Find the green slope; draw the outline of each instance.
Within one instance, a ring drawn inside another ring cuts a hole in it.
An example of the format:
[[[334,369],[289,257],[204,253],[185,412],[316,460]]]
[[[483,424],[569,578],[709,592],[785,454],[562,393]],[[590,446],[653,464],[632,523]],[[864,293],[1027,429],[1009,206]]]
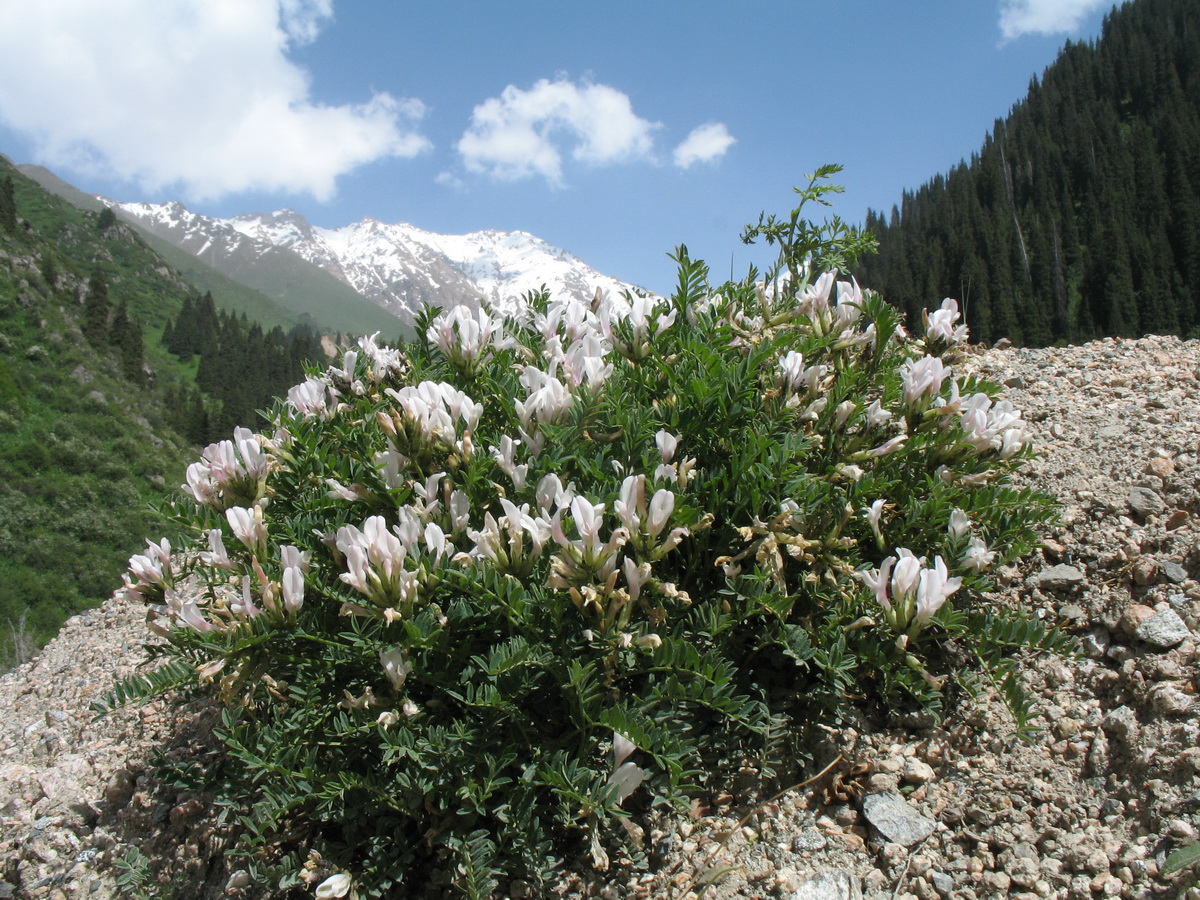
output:
[[[99,603],[118,586],[129,556],[144,549],[143,536],[162,530],[148,509],[151,503],[162,502],[181,483],[185,465],[194,452],[164,421],[167,411],[154,382],[161,384],[177,374],[179,365],[160,351],[152,333],[176,312],[192,288],[176,276],[124,225],[100,230],[97,217],[52,196],[0,159],[0,180],[12,177],[19,221],[13,230],[0,226],[0,668],[6,667],[49,639],[66,617]],[[147,385],[124,379],[116,352],[95,349],[82,337],[83,295],[93,269],[104,271],[113,303],[124,303],[137,321],[146,324],[145,361],[154,375]]]

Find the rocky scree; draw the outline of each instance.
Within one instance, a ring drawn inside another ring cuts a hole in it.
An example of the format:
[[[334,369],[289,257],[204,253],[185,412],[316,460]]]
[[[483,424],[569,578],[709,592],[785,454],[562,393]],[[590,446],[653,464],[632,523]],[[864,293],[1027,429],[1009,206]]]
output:
[[[717,898],[974,900],[982,898],[1200,897],[1193,874],[1160,875],[1169,851],[1200,839],[1200,655],[1200,341],[1151,337],[1063,348],[974,350],[956,363],[956,375],[973,371],[998,382],[1035,428],[1042,456],[1024,468],[1022,478],[1058,496],[1062,523],[1048,531],[1041,551],[1004,572],[996,602],[1020,604],[1070,628],[1080,639],[1077,658],[1032,660],[1023,670],[1026,688],[1036,701],[1041,731],[1029,744],[1012,738],[1012,720],[998,696],[986,695],[940,724],[917,717],[827,731],[812,773],[833,764],[817,781],[767,798],[748,772],[683,819],[652,818],[636,823],[644,854],[597,873],[583,861],[566,872],[553,895],[573,898]],[[192,898],[255,897],[255,889],[222,858],[226,837],[206,803],[156,778],[151,761],[156,754],[175,764],[204,763],[215,708],[159,701],[94,720],[88,705],[144,660],[142,610],[118,598],[71,620],[37,659],[0,678],[0,897],[103,898],[131,896],[129,865],[144,855],[143,894]],[[511,880],[497,896],[532,897],[529,885]]]

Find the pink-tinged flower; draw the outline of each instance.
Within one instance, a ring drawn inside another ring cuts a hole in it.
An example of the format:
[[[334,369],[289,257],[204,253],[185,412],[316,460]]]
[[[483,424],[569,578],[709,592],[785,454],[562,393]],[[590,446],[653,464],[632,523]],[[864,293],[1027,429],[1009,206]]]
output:
[[[525,366],[519,380],[529,393],[524,402],[516,401],[515,408],[524,430],[528,432],[535,432],[539,426],[561,420],[574,402],[574,397],[559,379],[533,366]]]
[[[645,779],[646,773],[634,763],[625,760],[637,749],[627,737],[614,731],[613,749],[614,755],[614,769],[608,780],[609,786],[616,786],[616,802],[619,806],[630,796]]]
[[[438,524],[431,522],[425,525],[424,538],[427,552],[434,554],[434,566],[439,565],[442,557],[445,553],[448,545],[445,534]],[[450,544],[451,552],[454,548]]]
[[[798,306],[801,312],[809,317],[816,326],[827,322],[830,305],[829,299],[835,283],[836,277],[836,271],[828,271],[821,274],[814,283],[807,284],[798,300]]]
[[[302,607],[305,593],[304,573],[300,567],[291,566],[284,568],[282,576],[282,590],[284,607],[287,612],[294,615]]]
[[[294,416],[305,418],[328,418],[336,410],[339,393],[323,378],[308,376],[304,382],[289,389],[287,395],[287,402]]]
[[[961,586],[961,577],[948,577],[948,570],[942,558],[937,555],[934,567],[921,570],[917,591],[915,612],[913,618],[915,623],[922,626],[928,622],[944,604],[947,599]]]
[[[248,575],[242,577],[242,591],[240,600],[234,600],[230,605],[231,611],[236,615],[248,618],[255,618],[262,612],[255,603],[251,591],[251,579]]]
[[[882,426],[893,417],[893,413],[882,408],[880,400],[876,399],[867,409],[867,426],[870,428],[876,428]]]
[[[949,345],[965,342],[968,336],[968,328],[965,324],[955,326],[960,316],[957,301],[951,298],[945,298],[942,302],[941,307],[933,312],[923,311],[923,320],[926,331],[926,343]]]
[[[958,508],[954,508],[950,515],[947,529],[949,534],[954,540],[959,540],[970,531],[970,521],[965,512]]]
[[[256,505],[250,508],[238,507],[231,507],[224,512],[235,537],[247,547],[252,554],[265,554],[267,534],[262,508]]]
[[[649,513],[646,523],[646,531],[652,538],[657,538],[669,520],[674,510],[675,500],[673,492],[663,488],[656,491],[649,504]]]
[[[574,494],[570,486],[564,486],[557,474],[549,473],[540,480],[536,489],[536,501],[538,510],[548,516],[552,511],[569,506]]]
[[[239,427],[234,430],[234,441],[227,440],[211,444],[203,450],[201,460],[190,465],[186,472],[186,483],[181,488],[200,503],[220,512],[234,505],[252,505],[263,496],[266,481],[271,465],[269,457],[263,452],[260,437],[247,429]]]
[[[857,408],[857,404],[853,401],[847,400],[841,403],[835,408],[834,417],[834,427],[839,430],[843,428],[849,418]]]
[[[870,450],[861,452],[862,457],[867,458],[879,458],[896,451],[907,441],[907,435],[901,434],[893,437],[886,441],[882,444]]]
[[[875,594],[876,601],[884,611],[891,611],[893,607],[888,597],[888,584],[891,570],[896,561],[896,557],[890,556],[885,558],[877,570],[861,570],[857,573],[865,586]]]
[[[209,529],[207,537],[209,551],[200,553],[200,560],[202,564],[218,568],[230,570],[235,567],[229,557],[223,542],[223,534],[221,529]]]
[[[961,402],[961,426],[964,433],[964,441],[980,453],[991,450],[997,451],[1001,458],[1007,459],[1021,450],[1029,441],[1027,426],[1019,411],[1015,409],[1010,401],[1002,400],[994,404],[986,394],[976,393]]]
[[[171,562],[171,546],[165,537],[157,544],[147,539],[147,553],[135,555],[130,558],[128,572],[124,577],[123,593],[128,599],[152,602],[162,599],[166,591],[174,586],[174,578]]]
[[[468,374],[476,372],[491,357],[487,350],[497,324],[482,307],[473,313],[471,309],[463,304],[437,315],[427,330],[427,338],[435,344],[456,370]]]
[[[614,757],[613,768],[615,770],[620,767],[637,748],[629,738],[620,732],[614,732],[613,737],[613,753]]]
[[[646,359],[651,354],[651,343],[675,323],[676,310],[655,298],[644,296],[630,297],[628,309],[623,311],[609,306],[609,315],[600,317],[600,323],[604,336],[612,345],[615,351],[626,358],[636,362]]]
[[[523,491],[525,487],[528,473],[528,464],[517,465],[515,458],[516,447],[522,443],[518,440],[514,440],[508,435],[502,435],[499,447],[489,447],[489,451],[499,467],[512,481],[515,490]]]
[[[880,521],[885,505],[885,500],[881,498],[874,501],[868,509],[862,513],[863,517],[867,522],[878,543],[882,545],[884,540],[880,527]]]
[[[417,594],[417,573],[408,571],[403,566],[408,553],[397,535],[389,531],[384,517],[377,516],[366,519],[361,530],[351,525],[344,526],[337,531],[336,547],[345,555],[348,572],[340,574],[340,579],[368,597],[372,602],[381,607],[390,608],[395,604],[415,601]]]
[[[939,393],[946,378],[950,375],[950,371],[939,357],[927,355],[918,360],[907,360],[902,367],[903,401],[908,407],[922,403],[927,404]]]
[[[562,369],[572,387],[577,388],[585,384],[592,390],[599,390],[613,371],[613,364],[607,361],[604,346],[599,336],[591,331],[572,341],[562,356],[561,361]]]
[[[412,718],[419,714],[420,710],[416,703],[409,699],[405,699],[401,706],[401,710],[406,717]]]
[[[205,632],[216,630],[216,626],[206,620],[200,611],[194,599],[186,599],[172,606],[169,602],[168,606],[174,618],[186,626],[198,631]]]
[[[404,374],[408,367],[402,353],[396,349],[379,346],[376,341],[380,332],[376,332],[369,336],[359,337],[358,346],[369,362],[370,366],[368,376],[373,383],[377,384],[390,380],[398,379]]]
[[[991,566],[996,556],[995,551],[990,551],[984,541],[976,536],[972,536],[963,553],[961,564],[965,567],[977,573]]]
[[[916,557],[908,548],[897,548],[897,562],[893,571],[891,582],[893,596],[898,603],[909,601],[914,595],[919,583],[923,563],[923,559]]]
[[[630,557],[625,557],[623,564],[623,569],[628,587],[630,602],[635,602],[639,599],[642,588],[649,582],[651,574],[651,565],[647,561],[639,564]]]
[[[805,371],[803,355],[796,350],[790,350],[778,360],[779,378],[782,386],[786,387],[789,391],[798,391],[805,382],[804,375]]]

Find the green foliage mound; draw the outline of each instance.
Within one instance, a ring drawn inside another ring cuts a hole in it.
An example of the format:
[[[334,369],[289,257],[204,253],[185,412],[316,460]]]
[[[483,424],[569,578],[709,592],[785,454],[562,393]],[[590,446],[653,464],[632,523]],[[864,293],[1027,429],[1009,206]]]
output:
[[[110,704],[182,686],[223,699],[222,760],[207,772],[207,786],[240,834],[240,865],[263,895],[390,897],[438,884],[486,898],[504,876],[543,884],[566,859],[636,852],[619,820],[687,797],[736,765],[771,774],[802,762],[805,735],[863,710],[941,709],[946,698],[988,676],[1004,687],[1023,726],[1024,704],[1012,672],[1014,649],[1058,647],[1061,639],[1038,624],[983,602],[995,568],[1028,551],[1051,511],[1047,498],[1011,487],[1009,474],[1031,453],[1026,423],[992,386],[950,371],[965,333],[952,300],[928,316],[923,338],[906,337],[893,308],[825,267],[859,253],[865,239],[840,224],[813,226],[796,214],[747,231],[780,245],[778,269],[712,288],[705,267],[678,250],[679,284],[671,299],[598,297],[591,305],[534,295],[521,315],[426,311],[416,343],[401,353],[365,339],[337,365],[293,388],[267,436],[240,429],[190,468],[179,519],[197,538],[182,554],[163,541],[132,560],[126,591],[149,602],[165,641],[155,673],[123,684]],[[829,190],[815,178],[801,194],[801,206]]]

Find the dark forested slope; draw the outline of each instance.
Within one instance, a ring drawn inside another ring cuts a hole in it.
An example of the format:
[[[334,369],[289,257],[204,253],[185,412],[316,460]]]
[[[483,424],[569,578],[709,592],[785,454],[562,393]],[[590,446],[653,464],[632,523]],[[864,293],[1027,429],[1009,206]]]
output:
[[[1133,0],[1110,13],[1095,43],[1069,43],[1006,118],[998,121],[977,155],[904,197],[889,215],[869,212],[866,225],[879,239],[879,253],[864,260],[855,274],[919,322],[920,311],[948,295],[962,300],[974,338],[990,341],[1003,337],[1029,345],[1156,332],[1200,336],[1200,3],[1195,0]]]

